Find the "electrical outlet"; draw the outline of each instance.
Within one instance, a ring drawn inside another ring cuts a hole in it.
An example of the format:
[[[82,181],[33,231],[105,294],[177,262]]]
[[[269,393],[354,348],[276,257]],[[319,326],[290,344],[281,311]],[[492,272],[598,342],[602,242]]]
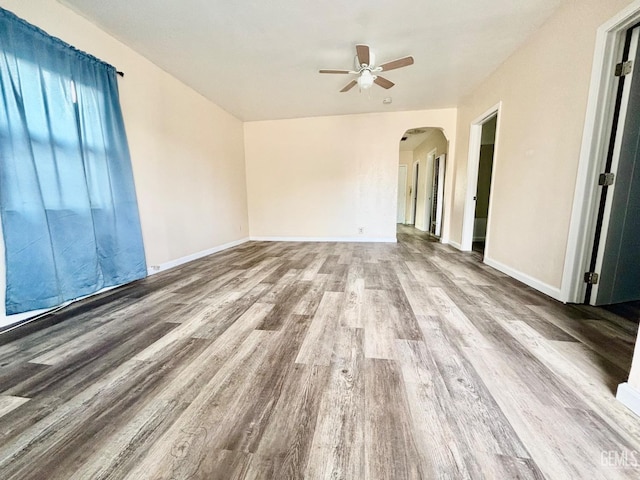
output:
[[[149,271],[150,270],[154,272],[158,272],[160,270],[160,266],[154,265],[153,265],[149,267]]]
[[[358,229],[358,233],[361,234],[365,233],[364,232],[364,228],[363,227],[359,227]]]

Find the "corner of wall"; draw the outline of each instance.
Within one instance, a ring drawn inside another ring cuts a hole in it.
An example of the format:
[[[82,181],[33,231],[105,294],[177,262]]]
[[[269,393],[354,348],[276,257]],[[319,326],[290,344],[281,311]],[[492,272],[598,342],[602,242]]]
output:
[[[625,382],[618,385],[618,388],[616,394],[616,399],[625,406],[638,416],[640,416],[640,392],[634,388],[626,382]]]

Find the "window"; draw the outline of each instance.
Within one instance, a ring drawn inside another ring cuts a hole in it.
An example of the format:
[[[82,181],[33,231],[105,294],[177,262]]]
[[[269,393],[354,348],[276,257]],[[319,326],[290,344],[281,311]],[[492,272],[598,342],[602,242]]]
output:
[[[146,276],[146,266],[130,159],[118,96],[116,72],[113,67],[64,43],[0,8],[0,205],[5,243],[7,280],[6,305],[7,314],[54,306],[109,286],[125,283]]]

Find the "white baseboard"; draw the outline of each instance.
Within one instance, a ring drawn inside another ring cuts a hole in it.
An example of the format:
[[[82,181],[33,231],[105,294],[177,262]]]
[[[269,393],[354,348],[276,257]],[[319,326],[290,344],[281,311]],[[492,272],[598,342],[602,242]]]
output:
[[[148,271],[148,275],[152,275],[181,265],[218,252],[240,245],[249,241],[248,237],[224,244],[205,250],[157,265],[149,265],[147,269]]]
[[[74,303],[106,292],[122,286],[123,285],[117,285],[113,286],[105,287],[97,291],[75,299],[67,301],[59,305],[53,307],[25,312],[23,313],[0,317],[0,328],[10,327],[12,328],[7,328],[1,333],[6,333],[10,331],[32,322],[48,314],[64,308]]]
[[[562,301],[561,291],[560,288],[551,286],[539,280],[490,258],[485,256],[484,263],[500,271],[545,294],[557,300]]]
[[[616,399],[628,408],[634,413],[640,417],[640,392],[626,382],[625,382],[618,385],[618,387],[616,395]]]
[[[364,243],[397,243],[397,239],[394,237],[291,237],[269,236],[251,236],[250,241],[267,241],[290,242],[341,242]]]
[[[27,312],[9,316],[0,317],[0,328],[8,327],[14,324],[18,324],[22,325],[24,320],[33,321],[46,314],[65,307],[75,302],[103,293],[112,289],[117,288],[122,285],[107,287],[85,296],[64,303],[55,307]],[[247,242],[250,238],[246,237],[245,238],[218,246],[158,265],[148,266],[147,270],[149,276],[163,271],[203,257]],[[14,329],[12,328],[5,330],[8,331]]]

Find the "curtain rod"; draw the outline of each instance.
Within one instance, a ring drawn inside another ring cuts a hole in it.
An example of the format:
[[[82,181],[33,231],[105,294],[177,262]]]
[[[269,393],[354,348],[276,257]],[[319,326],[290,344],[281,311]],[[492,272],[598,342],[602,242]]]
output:
[[[119,76],[124,77],[124,72],[122,71],[116,71],[116,72]]]

